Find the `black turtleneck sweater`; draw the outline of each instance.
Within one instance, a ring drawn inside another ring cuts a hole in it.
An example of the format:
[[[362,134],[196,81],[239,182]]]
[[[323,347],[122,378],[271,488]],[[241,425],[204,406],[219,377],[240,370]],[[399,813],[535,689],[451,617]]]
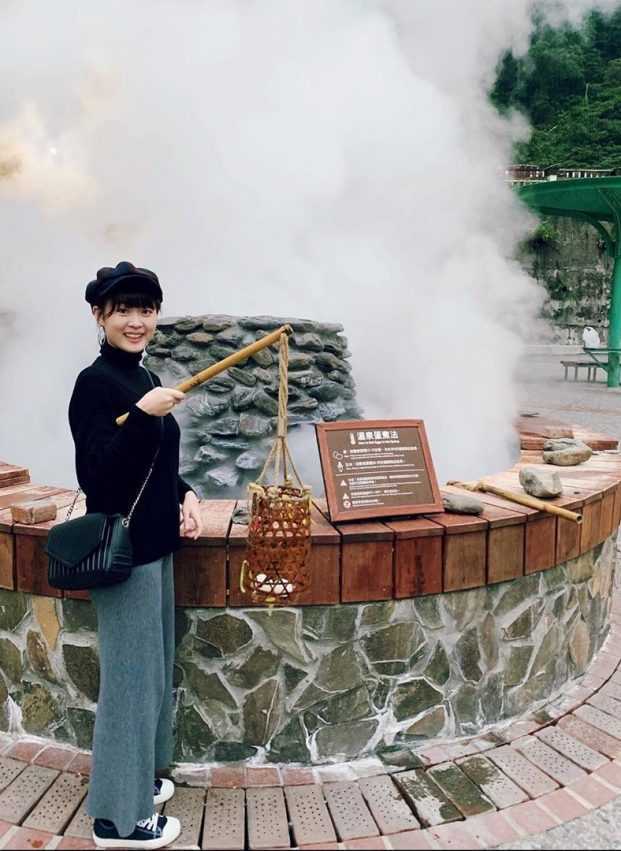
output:
[[[98,359],[78,375],[69,406],[69,421],[76,449],[76,468],[78,481],[86,496],[87,513],[126,514],[137,496],[158,448],[159,452],[152,474],[134,512],[130,526],[135,565],[151,562],[177,549],[180,543],[179,528],[179,507],[190,487],[178,475],[180,430],[173,416],[157,417],[146,413],[134,404],[153,387],[146,369],[140,365],[142,353],[129,353],[104,343]],[[130,415],[122,427],[116,425],[115,418],[128,410]],[[154,386],[161,386],[161,382],[155,373],[150,373]]]

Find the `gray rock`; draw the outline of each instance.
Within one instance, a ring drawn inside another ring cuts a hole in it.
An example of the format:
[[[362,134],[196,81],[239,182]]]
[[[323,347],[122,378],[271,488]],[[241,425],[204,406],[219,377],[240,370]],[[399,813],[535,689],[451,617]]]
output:
[[[239,479],[239,475],[237,471],[227,466],[222,466],[209,471],[206,476],[207,483],[217,488],[232,488],[236,487]]]
[[[447,719],[445,710],[443,706],[439,706],[432,709],[427,712],[404,731],[406,736],[416,738],[430,738],[440,735],[446,724]]]
[[[363,682],[363,673],[358,656],[355,651],[353,644],[345,644],[337,647],[321,659],[315,678],[315,683],[322,689],[329,692],[337,692],[351,689]]]
[[[265,455],[253,450],[249,450],[239,455],[234,465],[241,470],[255,470],[259,469],[263,466],[265,459]]]
[[[338,606],[309,606],[303,607],[303,637],[312,640],[333,640],[341,642],[351,641],[354,637],[357,612],[357,607],[353,605],[342,605]]]
[[[200,319],[196,318],[187,318],[179,321],[175,323],[175,329],[178,333],[183,334],[187,334],[201,327],[202,323]]]
[[[185,345],[181,345],[174,349],[172,353],[172,357],[177,361],[182,362],[188,362],[194,360],[196,354],[193,348],[189,346]]]
[[[347,368],[343,359],[327,351],[316,355],[315,360],[316,365],[324,372],[328,372],[334,370],[346,370]]]
[[[244,727],[244,741],[252,745],[266,745],[279,725],[282,713],[280,686],[276,679],[270,679],[246,696],[243,707]]]
[[[593,453],[592,448],[584,443],[579,443],[574,446],[567,446],[567,448],[548,451],[544,450],[543,459],[546,464],[554,464],[558,467],[570,467],[576,464],[581,464],[589,459]]]
[[[289,355],[289,361],[288,363],[290,371],[298,371],[305,370],[311,367],[313,363],[313,356],[311,355],[300,352],[291,352]],[[321,355],[317,355],[318,358]]]
[[[360,756],[366,749],[378,726],[378,721],[374,719],[356,721],[328,726],[321,728],[316,735],[316,744],[318,755],[322,758],[339,756],[347,759]]]
[[[288,410],[294,413],[298,413],[308,411],[312,411],[318,408],[319,403],[316,399],[308,398],[294,400],[288,404]]]
[[[234,323],[229,327],[217,334],[217,338],[218,342],[237,348],[241,346],[244,338],[244,332],[234,327]]]
[[[225,613],[205,620],[199,617],[197,624],[197,634],[201,639],[210,643],[216,647],[223,653],[227,655],[235,652],[248,644],[253,636],[250,626],[242,619]]]
[[[219,451],[212,446],[207,445],[201,447],[194,456],[194,463],[198,465],[210,465],[220,463],[228,459],[226,453]]]
[[[335,338],[324,340],[324,350],[340,357],[347,347],[347,342],[346,338],[340,336]]]
[[[254,361],[260,367],[265,368],[271,366],[274,362],[274,356],[269,348],[267,348],[256,352],[250,356],[250,360]]]
[[[172,331],[177,322],[183,321],[184,317],[171,317],[167,316],[158,318],[157,323],[157,327],[163,331]]]
[[[67,714],[69,721],[74,731],[77,746],[82,749],[91,749],[93,738],[95,719],[95,713],[90,710],[77,707],[67,707]]]
[[[342,387],[336,383],[328,380],[317,387],[311,387],[309,390],[309,394],[314,398],[320,401],[327,402],[333,401],[339,398],[342,392]]]
[[[90,601],[76,600],[69,598],[63,598],[62,602],[63,622],[64,628],[72,631],[76,631],[80,629],[85,629],[91,631],[97,631],[97,618],[95,606]]]
[[[220,678],[217,673],[209,673],[205,671],[198,665],[185,661],[184,666],[189,684],[201,701],[211,700],[219,702],[232,709],[236,709],[237,705],[235,700]]]
[[[395,688],[393,698],[393,709],[396,720],[400,721],[417,715],[425,710],[441,703],[443,699],[443,693],[435,688],[425,679],[417,678],[400,684]]]
[[[49,690],[42,685],[29,683],[26,687],[26,693],[21,701],[22,723],[27,733],[44,733],[53,722],[60,720],[61,715],[59,706]]]
[[[474,515],[478,515],[482,513],[484,507],[482,502],[477,498],[473,496],[450,493],[446,493],[443,497],[443,503],[445,511],[452,513]]]
[[[0,668],[9,679],[16,683],[20,682],[22,677],[24,665],[23,654],[21,650],[8,638],[0,638]]]
[[[0,629],[8,630],[10,631],[14,630],[26,614],[28,610],[27,596],[20,592],[4,590],[0,589]]]
[[[256,408],[263,413],[269,416],[276,416],[278,413],[278,404],[276,400],[267,395],[264,391],[261,390],[256,393],[254,403]]]
[[[533,467],[523,467],[519,473],[519,480],[526,493],[538,498],[543,499],[553,498],[562,495],[562,485],[559,474],[554,471],[543,471]]]
[[[244,438],[232,439],[216,436],[212,436],[209,442],[221,449],[235,451],[244,451],[250,448],[250,442]]]
[[[302,389],[289,384],[288,389],[288,399],[290,401],[302,398],[306,398],[304,391]],[[264,389],[265,392],[277,400],[279,397],[279,387],[275,385],[266,385]]]
[[[258,380],[265,384],[269,384],[270,385],[274,384],[277,379],[277,373],[261,367],[257,367],[254,371],[254,374]]]
[[[54,682],[55,678],[50,662],[45,642],[39,634],[33,630],[29,630],[27,636],[27,653],[29,661],[34,671],[46,680]]]
[[[229,357],[234,353],[234,349],[216,341],[211,344],[209,352],[218,362],[223,360]]]
[[[390,622],[395,611],[396,604],[393,599],[388,601],[370,603],[363,608],[360,619],[360,627],[373,626],[385,626]]]
[[[236,687],[248,689],[254,688],[262,681],[276,674],[280,663],[279,655],[261,647],[257,647],[241,666],[230,666],[224,670],[229,682]]]
[[[302,637],[301,621],[301,613],[297,611],[272,609],[267,611],[253,611],[248,613],[251,618],[261,626],[274,646],[302,664],[308,664],[310,657]]]
[[[477,683],[481,679],[482,673],[480,666],[481,656],[478,641],[477,631],[474,626],[462,633],[455,646],[455,654],[464,679]]]
[[[307,744],[306,735],[299,717],[293,717],[277,734],[273,736],[268,748],[268,758],[275,762],[293,762],[308,763],[310,759],[310,753]]]
[[[346,386],[353,386],[353,382],[351,378],[348,373],[337,370],[333,370],[329,372],[328,371],[327,376],[330,380]]]
[[[422,625],[429,629],[438,629],[442,627],[443,623],[440,611],[438,600],[436,596],[423,596],[414,598],[413,602],[415,611],[418,618]]]
[[[226,411],[229,407],[229,400],[221,397],[217,397],[206,395],[191,406],[191,411],[198,417],[214,417]]]
[[[284,324],[282,319],[269,316],[258,316],[254,317],[244,317],[239,320],[239,326],[252,330],[262,330],[269,331],[277,329],[283,324]]]
[[[438,642],[429,661],[424,673],[425,678],[441,686],[445,685],[450,676],[450,666],[446,650],[442,644]]]
[[[203,331],[196,331],[187,335],[187,341],[195,345],[201,346],[207,346],[214,340],[213,334]]]
[[[318,333],[331,335],[338,334],[344,330],[344,326],[340,323],[330,322],[318,322],[315,327]]]
[[[182,755],[190,759],[204,760],[206,751],[216,738],[208,722],[203,716],[199,707],[195,706],[182,706],[179,711],[177,717],[177,725],[178,729],[177,736],[178,748]]]
[[[248,409],[254,405],[255,390],[249,387],[243,387],[241,388],[236,388],[232,395],[231,400],[232,408],[236,411],[240,411]]]
[[[217,762],[223,762],[228,763],[248,760],[257,753],[257,748],[239,742],[221,741],[214,744],[214,760]]]
[[[239,434],[240,425],[238,417],[232,417],[224,417],[206,425],[204,431],[205,435],[214,435],[226,437],[232,437]]]
[[[251,370],[238,368],[239,367],[232,367],[227,370],[230,377],[242,384],[248,387],[256,386],[257,379],[256,375]]]
[[[293,345],[298,348],[318,352],[322,351],[324,347],[320,336],[314,333],[299,333],[293,335],[291,339]]]
[[[243,435],[249,437],[262,437],[268,434],[272,428],[271,421],[265,417],[259,415],[247,413],[242,413],[239,420],[240,432]]]
[[[233,325],[234,321],[231,317],[221,316],[210,316],[202,321],[202,327],[205,331],[212,332],[219,332]]]
[[[77,645],[65,643],[62,648],[63,658],[68,675],[78,689],[93,702],[97,701],[100,681],[99,658],[94,648],[90,646]]]
[[[235,383],[232,379],[225,375],[221,374],[210,380],[208,384],[210,391],[220,394],[228,393],[234,389]]]
[[[307,388],[320,386],[324,380],[322,375],[311,370],[308,370],[297,373],[292,373],[289,377],[289,383],[300,387]]]

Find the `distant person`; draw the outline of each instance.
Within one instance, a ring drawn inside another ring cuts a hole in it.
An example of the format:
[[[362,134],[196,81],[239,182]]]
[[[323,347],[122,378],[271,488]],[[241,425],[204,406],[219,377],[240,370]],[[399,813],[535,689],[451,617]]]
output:
[[[184,393],[162,386],[158,377],[141,366],[142,353],[154,334],[163,294],[156,274],[123,261],[114,268],[99,269],[96,279],[87,285],[85,297],[99,326],[101,355],[78,375],[69,408],[69,421],[76,448],[77,479],[86,497],[87,512],[127,515],[134,504],[129,528],[134,559],[128,580],[89,591],[97,613],[101,677],[94,732],[92,768],[86,811],[94,818],[93,839],[98,848],[160,848],[176,840],[182,830],[177,818],[159,815],[154,808],[174,795],[173,782],[155,776],[168,768],[172,758],[174,614],[173,551],[179,547],[181,535],[196,539],[201,533],[200,500],[178,473],[180,430],[171,412],[184,398]],[[116,426],[115,417],[129,411],[125,425]]]
[[[583,341],[583,346],[587,348],[599,348],[601,345],[600,338],[598,332],[594,328],[590,326],[586,326],[583,331],[582,337]]]

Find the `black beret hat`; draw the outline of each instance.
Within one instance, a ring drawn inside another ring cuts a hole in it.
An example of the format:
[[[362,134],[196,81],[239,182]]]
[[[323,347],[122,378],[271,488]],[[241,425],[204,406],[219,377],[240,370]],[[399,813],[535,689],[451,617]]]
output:
[[[157,275],[148,269],[137,267],[127,261],[121,261],[114,267],[104,267],[98,270],[96,278],[87,285],[85,293],[85,299],[91,306],[102,305],[106,298],[122,287],[138,292],[143,292],[153,296],[157,300],[161,302],[164,298]]]

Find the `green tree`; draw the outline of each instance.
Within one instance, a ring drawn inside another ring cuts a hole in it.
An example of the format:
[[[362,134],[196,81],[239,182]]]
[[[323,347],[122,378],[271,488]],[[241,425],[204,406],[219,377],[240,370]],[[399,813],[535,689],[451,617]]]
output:
[[[621,168],[621,8],[612,15],[591,14],[580,29],[565,27],[553,29],[539,21],[535,29],[528,54],[518,59],[508,52],[499,63],[496,82],[490,95],[492,101],[501,112],[513,108],[525,113],[535,129],[529,142],[518,145],[515,152],[516,161],[567,167],[583,166]]]

